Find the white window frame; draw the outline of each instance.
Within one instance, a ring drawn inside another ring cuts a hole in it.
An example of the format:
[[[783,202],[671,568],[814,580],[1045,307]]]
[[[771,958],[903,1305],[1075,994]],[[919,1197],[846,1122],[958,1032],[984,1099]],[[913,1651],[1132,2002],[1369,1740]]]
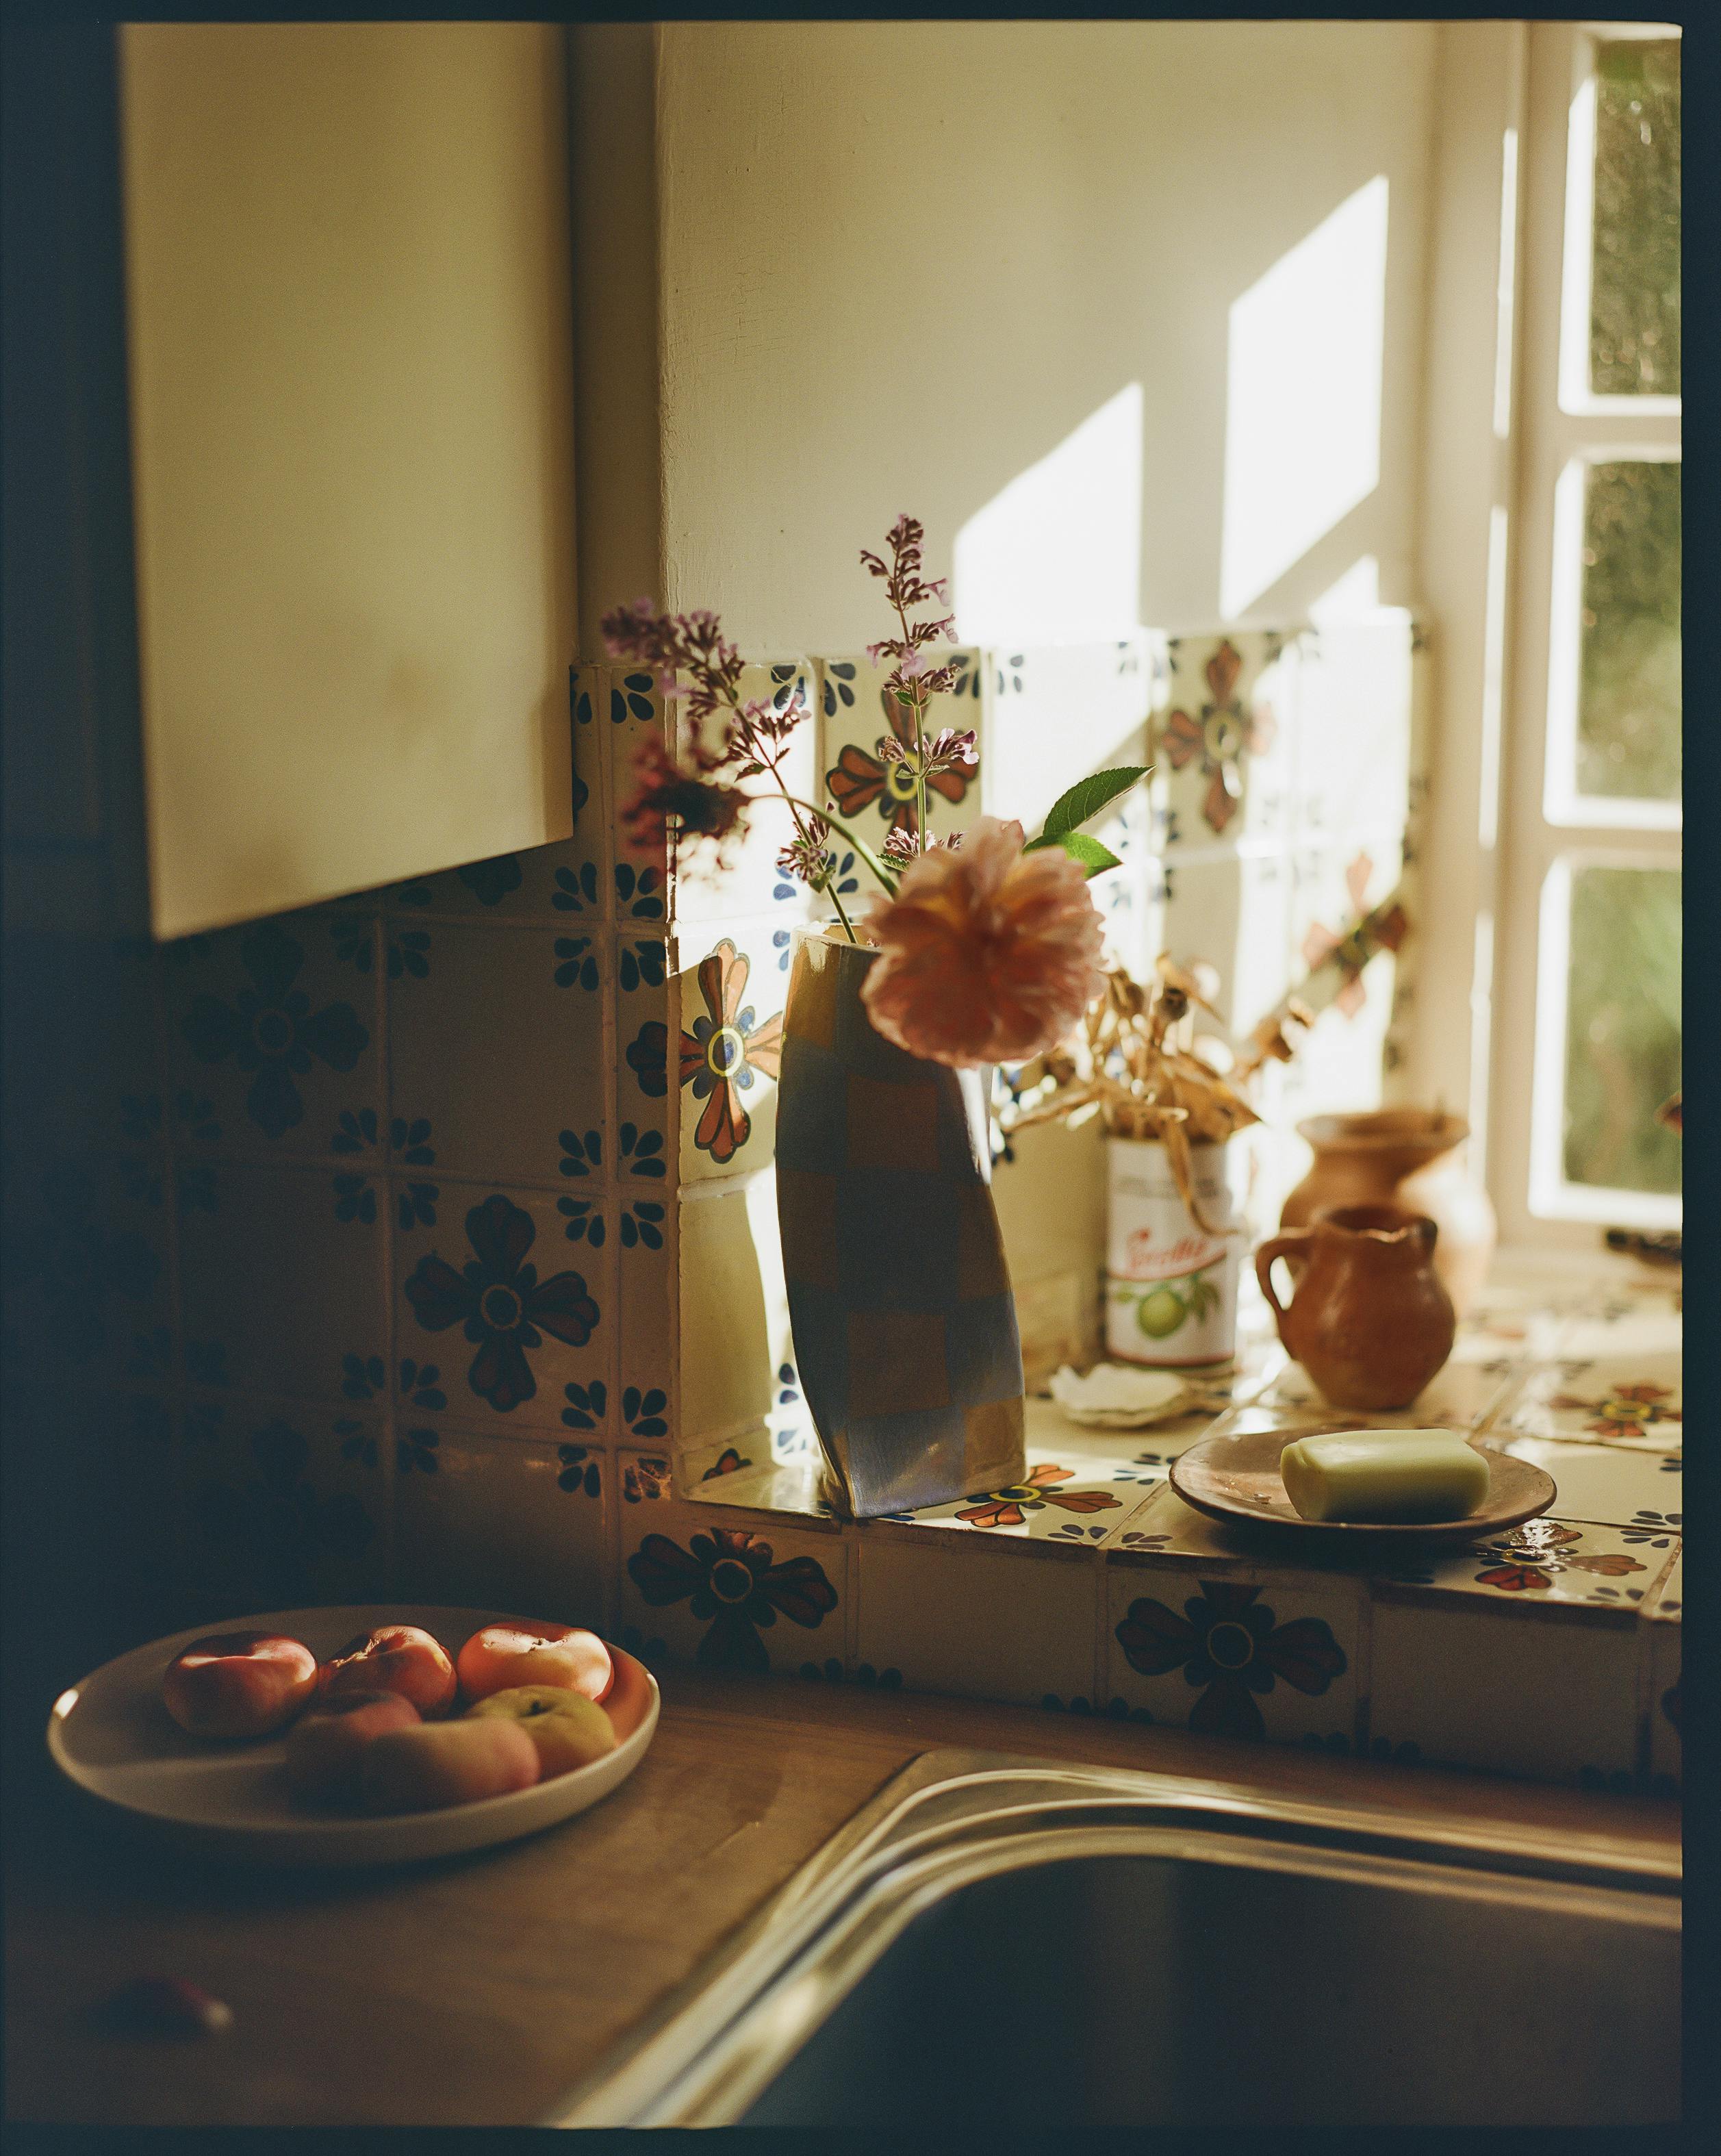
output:
[[[1507,716],[1502,764],[1488,1122],[1495,1139],[1488,1179],[1509,1242],[1592,1247],[1600,1224],[1660,1229],[1681,1224],[1679,1197],[1598,1188],[1565,1181],[1562,1137],[1568,918],[1562,911],[1575,867],[1678,868],[1682,856],[1680,804],[1580,795],[1575,786],[1584,483],[1588,467],[1606,461],[1678,459],[1681,400],[1672,397],[1595,396],[1587,387],[1595,116],[1593,57],[1597,42],[1677,36],[1676,26],[1591,23],[1529,24],[1521,156],[1523,233],[1516,252],[1518,343],[1509,499],[1516,541],[1506,593]]]

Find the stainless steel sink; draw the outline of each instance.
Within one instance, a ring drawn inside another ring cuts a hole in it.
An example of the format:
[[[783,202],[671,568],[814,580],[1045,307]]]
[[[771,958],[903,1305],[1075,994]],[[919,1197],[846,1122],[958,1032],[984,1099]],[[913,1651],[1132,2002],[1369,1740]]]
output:
[[[1125,2124],[1601,2125],[1673,2123],[1679,2118],[1679,1872],[1673,1861],[1625,1862],[1600,1841],[1467,1829],[1386,1808],[1269,1801],[1225,1785],[943,1750],[914,1761],[614,2060],[548,2124],[933,2126],[965,2132]]]

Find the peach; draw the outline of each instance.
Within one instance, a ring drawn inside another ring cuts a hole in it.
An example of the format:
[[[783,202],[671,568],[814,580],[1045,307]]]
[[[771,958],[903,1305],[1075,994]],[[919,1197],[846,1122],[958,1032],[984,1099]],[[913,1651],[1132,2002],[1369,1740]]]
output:
[[[397,1729],[373,1738],[365,1749],[360,1774],[360,1797],[366,1810],[379,1814],[428,1810],[485,1799],[529,1788],[540,1779],[539,1750],[519,1722],[496,1717],[487,1720],[462,1719]]]
[[[282,1635],[250,1630],[206,1636],[191,1644],[172,1661],[161,1681],[163,1702],[174,1720],[192,1734],[219,1738],[245,1738],[267,1734],[288,1722],[311,1697],[317,1682],[316,1658],[303,1642]]]
[[[587,1765],[617,1748],[617,1736],[603,1707],[563,1686],[534,1686],[513,1688],[489,1694],[468,1710],[468,1718],[511,1720],[525,1730],[536,1748],[544,1779]]]
[[[455,1669],[445,1649],[428,1633],[408,1624],[385,1625],[353,1639],[322,1671],[320,1686],[325,1697],[349,1690],[390,1690],[403,1695],[427,1719],[445,1714],[454,1703],[457,1690]]]
[[[289,1784],[298,1794],[321,1801],[351,1801],[357,1798],[363,1753],[375,1738],[388,1732],[420,1724],[418,1709],[400,1692],[382,1689],[366,1691],[353,1687],[335,1692],[311,1708],[293,1729],[287,1741],[284,1770]]]
[[[459,1681],[468,1699],[474,1702],[503,1690],[537,1686],[563,1687],[601,1704],[614,1681],[614,1665],[607,1646],[594,1633],[574,1627],[525,1620],[484,1627],[467,1640],[457,1657]]]

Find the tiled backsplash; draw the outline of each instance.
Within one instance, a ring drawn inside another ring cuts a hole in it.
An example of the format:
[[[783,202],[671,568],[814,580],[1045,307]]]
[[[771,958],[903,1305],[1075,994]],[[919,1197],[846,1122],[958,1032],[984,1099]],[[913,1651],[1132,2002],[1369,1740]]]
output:
[[[8,1163],[14,1288],[7,1309],[8,1388],[90,1455],[79,1501],[112,1512],[114,1546],[149,1590],[214,1612],[382,1594],[519,1603],[546,1614],[612,1619],[637,1586],[622,1566],[675,1459],[681,1485],[810,1454],[777,1262],[771,1159],[777,1046],[794,929],[810,909],[776,865],[783,812],[766,807],[720,875],[635,844],[617,824],[634,748],[666,723],[651,674],[593,665],[571,677],[577,816],[573,839],[163,947],[114,947],[111,981],[77,984],[100,1004],[110,1037],[89,1067],[68,1047],[12,1062],[31,1105],[8,1120],[36,1149]],[[1218,967],[1227,1017],[1251,1023],[1391,886],[1404,863],[1413,728],[1410,624],[1400,616],[1323,633],[1136,639],[1119,645],[966,654],[956,702],[980,733],[980,769],[939,808],[947,828],[988,808],[1037,822],[1061,787],[1090,767],[1152,757],[1156,773],[1100,827],[1124,865],[1094,885],[1118,955],[1144,969],[1162,946]],[[1051,1232],[1090,1133],[1027,1133],[996,1178],[1027,1336],[1051,1353],[1078,1353],[1094,1328],[1099,1240]],[[796,790],[833,797],[879,838],[894,813],[878,672],[865,658],[786,657],[750,667],[744,693],[807,700]],[[1350,982],[1298,1066],[1269,1072],[1277,1116],[1378,1098],[1398,969],[1385,954]],[[1265,1224],[1296,1165],[1262,1134],[1256,1206]],[[786,1541],[758,1592],[786,1598],[777,1644],[799,1623]],[[848,864],[838,886],[860,902],[863,879]],[[55,965],[48,938],[21,963]]]

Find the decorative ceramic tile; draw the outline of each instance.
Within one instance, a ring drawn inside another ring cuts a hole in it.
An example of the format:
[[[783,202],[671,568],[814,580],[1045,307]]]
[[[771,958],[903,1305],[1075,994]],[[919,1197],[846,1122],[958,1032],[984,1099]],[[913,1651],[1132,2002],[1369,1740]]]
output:
[[[1662,1454],[1683,1443],[1683,1397],[1681,1358],[1676,1354],[1646,1354],[1626,1358],[1572,1358],[1533,1370],[1492,1418],[1491,1428],[1512,1434],[1601,1445]]]
[[[1133,1430],[1106,1430],[1082,1425],[1070,1419],[1053,1400],[1030,1394],[1025,1404],[1026,1440],[1032,1456],[1063,1459],[1080,1463],[1083,1471],[1110,1464],[1141,1471],[1149,1480],[1162,1480],[1171,1460],[1211,1433],[1216,1412],[1211,1405],[1186,1415]]]
[[[767,916],[681,931],[677,968],[669,987],[670,1080],[679,1088],[679,1175],[684,1183],[766,1167],[772,1156],[787,976],[777,968],[771,938],[775,923]]]
[[[1021,822],[1030,834],[1038,830],[1049,808],[1076,780],[1095,770],[1150,763],[1145,727],[1154,698],[1163,684],[1166,663],[1163,638],[1146,633],[1129,640],[1032,648],[1018,653],[988,653],[993,692],[983,742],[981,788],[986,813]],[[1087,826],[1113,844],[1100,824]],[[1144,811],[1147,797],[1137,789]]]
[[[623,932],[617,939],[614,1081],[617,1123],[612,1159],[606,1156],[607,1171],[624,1185],[638,1185],[647,1194],[666,1188],[675,1166],[671,1156],[672,1112],[668,1061],[669,979],[677,961],[677,944]],[[564,1154],[562,1173],[576,1176],[582,1163],[577,1147],[571,1158]],[[586,1158],[583,1163],[594,1173],[603,1163]]]
[[[610,1456],[590,1446],[499,1437],[441,1421],[400,1428],[396,1460],[396,1591],[401,1599],[501,1609],[524,1615],[602,1629],[606,1625],[607,1507],[614,1471]]]
[[[1356,1584],[1343,1578],[1293,1579],[1285,1576],[1252,1584],[1235,1577],[1203,1578],[1197,1568],[1119,1562],[1106,1564],[1106,1702],[1147,1720],[1207,1733],[1285,1742],[1315,1742],[1336,1753],[1350,1750],[1355,1737],[1361,1596]]]
[[[158,1149],[115,1154],[7,1160],[5,1205],[8,1251],[5,1316],[8,1383],[52,1395],[71,1387],[127,1380],[168,1379],[173,1372],[173,1310],[167,1271],[167,1209],[172,1196],[169,1169]]]
[[[1647,1600],[1679,1546],[1679,1522],[1652,1510],[1619,1527],[1544,1517],[1479,1539],[1473,1546],[1366,1555],[1362,1560],[1373,1578],[1389,1588],[1394,1598],[1422,1600],[1453,1597],[1526,1607],[1607,1609],[1628,1616]]]
[[[649,669],[598,667],[592,670],[597,727],[608,737],[609,835],[614,855],[612,877],[616,918],[619,923],[645,918],[638,910],[642,906],[658,907],[651,920],[668,919],[670,868],[667,846],[661,841],[641,838],[622,821],[627,808],[638,790],[639,778],[634,759],[653,739],[668,746],[673,727],[666,722],[653,673]]]
[[[578,1145],[593,1130],[603,1134],[605,1115],[602,986],[609,957],[599,933],[566,934],[547,928],[433,922],[421,928],[413,964],[389,982],[391,1150],[395,1166],[553,1183],[560,1176],[570,1133]]]
[[[1375,1757],[1470,1767],[1628,1789],[1636,1767],[1637,1637],[1631,1623],[1582,1617],[1565,1623],[1523,1621],[1494,1608],[1416,1608],[1376,1600],[1371,1613],[1370,1748]]]
[[[1677,1531],[1682,1519],[1683,1454],[1677,1450],[1659,1455],[1624,1448],[1517,1437],[1508,1440],[1500,1449],[1541,1467],[1554,1479],[1558,1492],[1555,1509],[1562,1519],[1635,1527],[1655,1518],[1664,1518]]]
[[[1290,1363],[1258,1395],[1259,1406],[1293,1408],[1300,1415],[1319,1414],[1359,1427],[1470,1429],[1478,1425],[1511,1383],[1511,1368],[1499,1369],[1491,1358],[1488,1363],[1448,1362],[1407,1407],[1392,1411],[1331,1409],[1300,1363]]]
[[[1243,855],[1228,852],[1190,859],[1168,855],[1163,872],[1165,944],[1174,959],[1186,966],[1204,962],[1217,970],[1220,985],[1214,1003],[1223,1024],[1235,1034],[1244,1033],[1280,1001],[1292,984],[1288,936],[1290,879],[1288,860],[1277,855]]]
[[[1677,1294],[1642,1298],[1618,1296],[1592,1311],[1580,1311],[1565,1317],[1557,1351],[1561,1358],[1576,1360],[1678,1357],[1683,1347],[1683,1317]]]
[[[1360,921],[1395,894],[1403,870],[1401,834],[1389,826],[1351,835],[1325,848],[1301,847],[1293,853],[1289,926],[1293,974],[1304,1000],[1318,1011],[1335,1004],[1339,1015],[1355,1021],[1361,1016],[1369,987],[1362,973],[1391,974],[1392,954],[1377,952],[1360,972],[1351,972],[1342,962],[1342,947]]]
[[[791,1525],[773,1520],[762,1527],[757,1517],[662,1499],[622,1507],[617,1635],[622,1644],[653,1642],[667,1659],[714,1668],[796,1672],[807,1664],[846,1658],[850,1550],[842,1534],[802,1519]]]
[[[904,1688],[1038,1705],[1091,1704],[1094,1691],[1097,1568],[1089,1555],[1038,1543],[988,1548],[982,1537],[908,1537],[880,1522],[858,1530],[858,1597],[856,1659],[879,1671],[899,1670]]]
[[[1409,807],[1411,693],[1411,625],[1407,614],[1384,612],[1378,619],[1331,624],[1299,635],[1297,675],[1298,725],[1293,815],[1298,832],[1341,832],[1379,824],[1401,827]]]
[[[402,1179],[395,1184],[396,1388],[398,1413],[404,1416],[413,1405],[408,1370],[433,1362],[452,1414],[501,1428],[561,1427],[567,1387],[609,1383],[609,1345],[614,1321],[612,1250],[602,1203],[473,1183]]]
[[[379,1045],[379,928],[374,910],[357,903],[279,916],[216,934],[187,937],[166,947],[165,966],[170,1075],[176,1141],[195,1149],[375,1158],[382,1147],[382,1062]]]
[[[821,1493],[822,1469],[816,1452],[805,1452],[792,1460],[778,1459],[772,1451],[769,1428],[762,1425],[725,1441],[677,1455],[677,1494],[689,1502],[771,1514],[791,1514],[830,1522],[836,1515]]]
[[[1231,630],[1222,634],[1173,637],[1166,645],[1170,672],[1164,708],[1152,732],[1156,795],[1165,814],[1164,844],[1169,860],[1191,850],[1281,835],[1290,827],[1297,697],[1298,649],[1275,632]]]
[[[1088,1546],[1102,1542],[1135,1506],[1143,1490],[1163,1479],[1164,1466],[1136,1463],[1126,1458],[1083,1457],[1069,1447],[1052,1450],[1030,1445],[1026,1476],[1019,1484],[889,1517],[900,1526],[984,1534],[991,1539],[1042,1540],[1068,1545]]]
[[[678,1211],[674,1191],[652,1185],[622,1188],[610,1203],[615,1230],[618,1309],[617,1394],[611,1404],[610,1425],[619,1440],[668,1440],[678,1348],[674,1275]]]
[[[781,1257],[776,1246],[771,1184],[726,1188],[684,1198],[679,1208],[680,1385],[679,1440],[689,1444],[763,1421],[773,1407],[783,1355],[773,1353],[773,1311],[781,1296]]]
[[[375,1408],[320,1406],[301,1400],[198,1394],[188,1404],[185,1424],[186,1563],[209,1604],[233,1614],[311,1603],[357,1603],[377,1599],[387,1594],[389,1477],[383,1418]]]
[[[383,1218],[390,1192],[383,1177],[366,1171],[192,1159],[178,1170],[179,1260],[186,1377],[191,1384],[270,1396],[366,1403],[386,1389],[389,1336]]]
[[[1683,1617],[1683,1552],[1646,1613],[1650,1621],[1642,1627],[1647,1667],[1647,1695],[1644,1704],[1647,1725],[1648,1769],[1655,1786],[1677,1785],[1682,1778],[1683,1695],[1682,1689]]]
[[[679,925],[781,910],[790,918],[806,915],[810,900],[805,886],[778,866],[778,856],[807,826],[807,809],[794,810],[782,800],[776,779],[764,772],[739,782],[752,802],[742,830],[716,852],[708,844],[683,843],[676,865],[674,910]],[[785,713],[798,701],[805,716],[790,736],[780,770],[783,788],[800,802],[817,802],[819,785],[815,673],[812,662],[797,657],[745,666],[737,688],[743,704],[755,701]],[[678,722],[684,744],[690,738],[691,725],[683,709]],[[707,722],[707,739],[715,740],[715,721]]]
[[[914,788],[904,766],[880,754],[881,742],[899,736],[895,702],[884,695],[884,685],[895,663],[887,657],[877,665],[863,653],[818,661],[819,726],[817,778],[821,804],[826,802],[878,853],[892,825],[913,824]],[[977,732],[981,763],[942,773],[929,783],[929,819],[934,837],[969,829],[981,814],[987,785],[986,713],[991,701],[985,692],[986,656],[971,649],[929,652],[932,665],[955,664],[959,672],[950,693],[933,700],[926,721],[934,735],[945,728]],[[858,879],[857,899],[864,905],[878,887],[863,865],[843,865],[848,848],[838,855],[838,891],[851,876]]]

